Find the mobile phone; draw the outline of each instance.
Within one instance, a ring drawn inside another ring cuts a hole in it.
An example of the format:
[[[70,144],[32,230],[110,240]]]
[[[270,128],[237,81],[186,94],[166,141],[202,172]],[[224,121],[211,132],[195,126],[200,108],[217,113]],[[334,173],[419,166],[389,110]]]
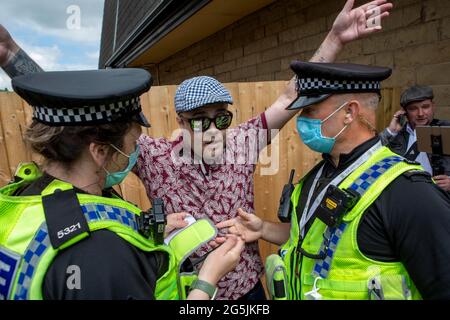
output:
[[[401,114],[398,118],[398,120],[401,126],[404,127],[408,121],[407,115],[405,114]]]

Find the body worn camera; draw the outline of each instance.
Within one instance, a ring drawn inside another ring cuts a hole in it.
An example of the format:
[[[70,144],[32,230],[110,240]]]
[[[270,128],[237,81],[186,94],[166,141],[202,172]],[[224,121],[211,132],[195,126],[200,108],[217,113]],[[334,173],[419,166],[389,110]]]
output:
[[[291,218],[291,212],[292,208],[291,199],[292,192],[294,191],[293,180],[295,174],[295,170],[291,170],[289,181],[284,187],[281,195],[279,208],[278,211],[278,217],[281,222],[285,223],[290,222]]]
[[[344,216],[354,207],[360,198],[360,196],[357,192],[349,189],[342,190],[337,187],[331,184],[328,188],[322,201],[316,212],[316,216],[323,222],[330,227],[334,227],[338,225],[341,221]]]
[[[164,203],[162,199],[156,198],[152,203],[152,208],[145,212],[141,212],[141,215],[137,219],[138,229],[140,234],[147,238],[152,238],[155,242],[155,244],[160,245],[164,243],[164,235],[166,223],[166,216],[164,210]]]

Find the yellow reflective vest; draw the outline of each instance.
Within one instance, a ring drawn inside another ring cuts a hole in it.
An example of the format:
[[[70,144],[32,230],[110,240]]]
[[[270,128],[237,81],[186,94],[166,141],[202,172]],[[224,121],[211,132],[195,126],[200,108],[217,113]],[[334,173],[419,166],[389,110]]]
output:
[[[352,300],[385,299],[421,299],[420,295],[403,264],[399,262],[382,262],[371,259],[363,254],[358,247],[357,238],[357,230],[363,214],[389,184],[402,174],[412,170],[423,170],[421,166],[405,162],[403,158],[392,152],[387,147],[383,147],[378,150],[364,163],[339,184],[340,189],[353,189],[362,195],[358,202],[343,218],[341,223],[334,227],[329,227],[319,219],[315,220],[303,239],[301,239],[297,216],[296,212],[302,190],[303,180],[298,184],[293,193],[291,199],[293,206],[291,224],[290,239],[280,248],[280,254],[286,270],[287,292],[287,299],[308,299],[312,300],[321,299]],[[315,258],[307,257],[301,252],[311,253]]]

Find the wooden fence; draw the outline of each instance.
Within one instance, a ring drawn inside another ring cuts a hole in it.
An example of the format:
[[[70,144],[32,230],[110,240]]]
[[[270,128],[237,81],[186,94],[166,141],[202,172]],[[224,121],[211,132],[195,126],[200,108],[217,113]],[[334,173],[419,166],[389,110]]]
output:
[[[284,185],[288,180],[291,169],[296,169],[296,179],[300,178],[305,173],[320,159],[320,155],[314,153],[304,146],[297,134],[295,118],[280,132],[280,149],[279,156],[280,162],[278,175],[264,176],[259,175],[260,164],[255,177],[255,203],[257,215],[271,221],[277,221],[277,211],[280,194]],[[33,160],[39,162],[39,158],[31,153],[24,143],[23,136],[26,126],[31,122],[31,108],[14,93],[0,93],[0,186],[6,185],[13,175],[17,164],[21,162]],[[257,83],[234,83],[226,85],[235,100],[235,104],[230,109],[235,115],[233,125],[241,123],[263,112],[281,93],[285,86],[286,82],[259,82]],[[177,127],[174,108],[174,98],[176,86],[152,87],[149,94],[142,96],[142,103],[144,112],[153,126],[144,133],[156,137],[164,136],[171,137],[172,133]],[[377,117],[379,130],[385,127],[389,122],[394,112],[399,109],[400,89],[384,89],[382,102]],[[148,209],[150,204],[141,182],[134,176],[129,176],[121,186],[122,193],[126,199],[138,205],[143,209]],[[262,255],[264,259],[269,254],[276,251],[276,247],[262,241],[260,245]]]

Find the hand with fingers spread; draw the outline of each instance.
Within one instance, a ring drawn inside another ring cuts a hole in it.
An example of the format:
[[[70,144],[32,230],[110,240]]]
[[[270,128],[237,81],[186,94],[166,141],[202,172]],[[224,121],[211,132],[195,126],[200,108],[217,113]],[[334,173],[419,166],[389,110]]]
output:
[[[188,213],[184,212],[180,212],[182,213],[175,213],[167,215],[167,221],[165,229],[165,237],[167,237],[172,231],[186,227],[189,223],[185,221],[186,216],[187,217]]]
[[[260,218],[253,214],[249,214],[242,210],[243,209],[238,209],[238,217],[220,223],[215,226],[222,231],[222,234],[232,234],[240,236],[247,243],[256,241],[262,237],[264,222]],[[215,240],[219,243],[224,240],[219,237]]]
[[[382,30],[381,21],[385,17],[389,16],[389,12],[393,7],[392,3],[387,2],[387,0],[380,0],[372,1],[354,9],[353,8],[355,0],[348,0],[343,9],[336,19],[331,30],[330,34],[336,38],[342,46],[354,40],[362,38],[379,31]]]

